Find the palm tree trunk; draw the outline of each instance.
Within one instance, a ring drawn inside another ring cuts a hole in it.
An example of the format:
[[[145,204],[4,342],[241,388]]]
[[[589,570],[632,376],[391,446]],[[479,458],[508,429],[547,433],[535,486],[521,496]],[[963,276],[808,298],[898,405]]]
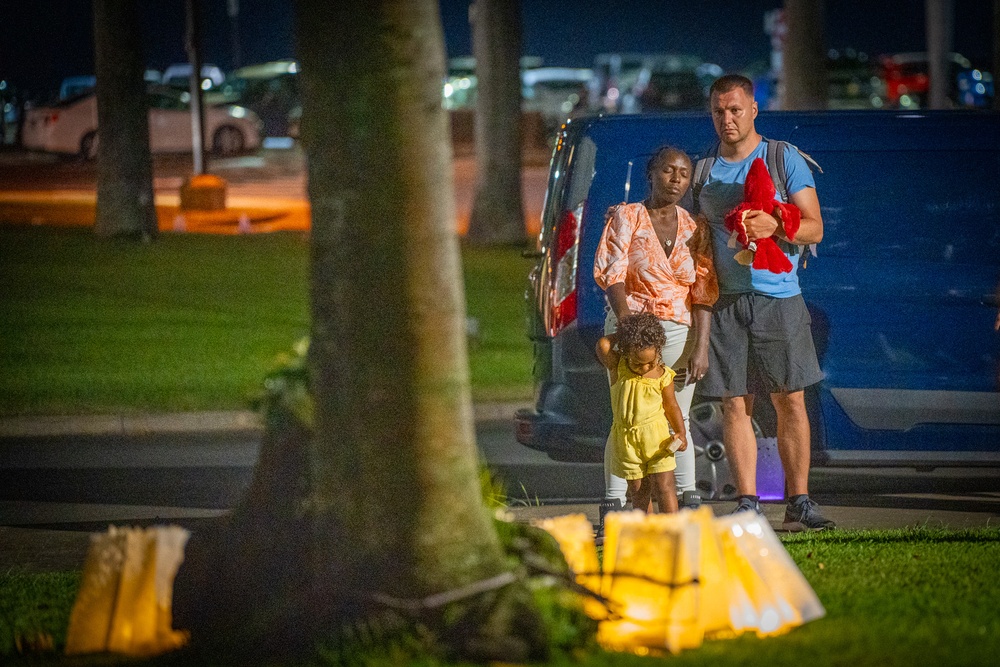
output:
[[[361,12],[353,3],[300,0],[297,7],[303,99],[302,136],[308,157],[309,194],[312,208],[311,299],[312,328],[308,362],[315,412],[313,429],[266,438],[251,497],[237,515],[226,544],[182,569],[186,599],[200,591],[214,605],[199,626],[225,636],[246,629],[247,590],[276,615],[269,624],[255,620],[254,627],[279,641],[301,631],[307,638],[402,605],[422,612],[421,622],[438,629],[460,653],[484,659],[530,659],[545,655],[544,629],[524,588],[515,584],[463,601],[459,616],[468,620],[455,626],[438,609],[422,608],[427,597],[511,579],[503,549],[480,492],[464,328],[465,314],[458,241],[454,229],[454,204],[449,135],[441,98],[444,63],[443,34],[435,0],[370,0]],[[225,558],[255,544],[269,553],[263,558]],[[225,561],[243,572],[211,572]]]
[[[521,134],[521,88],[520,67],[521,45],[521,4],[519,0],[475,0],[470,10],[473,50],[476,60],[477,91],[475,121],[475,142],[477,173],[474,197],[467,238],[472,242],[486,244],[516,243],[525,240],[523,204],[521,186],[522,147]]]
[[[97,196],[95,232],[98,236],[126,236],[149,241],[157,236],[158,229],[152,183],[152,164],[150,152],[147,107],[143,74],[145,65],[141,47],[141,35],[137,3],[132,0],[93,0],[97,110],[99,122],[99,139],[97,149]]]
[[[827,108],[828,86],[824,30],[824,0],[785,0],[784,9],[787,28],[786,41],[783,55],[784,103],[782,108],[790,110],[804,110],[823,109]]]

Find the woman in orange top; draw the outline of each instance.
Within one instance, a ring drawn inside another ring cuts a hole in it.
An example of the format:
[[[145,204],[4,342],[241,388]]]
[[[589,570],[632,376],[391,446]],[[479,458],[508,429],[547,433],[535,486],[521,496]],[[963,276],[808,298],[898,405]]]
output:
[[[703,222],[698,222],[677,203],[689,188],[692,176],[692,162],[685,152],[667,145],[657,150],[646,165],[649,195],[644,201],[612,207],[595,257],[594,279],[606,293],[609,306],[605,326],[605,334],[615,331],[619,319],[633,313],[651,312],[660,319],[668,340],[661,353],[662,361],[676,372],[676,395],[689,433],[688,416],[696,382],[704,375],[708,365],[708,345],[711,308],[718,297],[718,285],[713,265],[709,231]],[[605,451],[606,491],[601,513],[624,506],[626,482],[611,473],[609,454]],[[695,490],[694,447],[677,456],[676,483],[678,492]]]

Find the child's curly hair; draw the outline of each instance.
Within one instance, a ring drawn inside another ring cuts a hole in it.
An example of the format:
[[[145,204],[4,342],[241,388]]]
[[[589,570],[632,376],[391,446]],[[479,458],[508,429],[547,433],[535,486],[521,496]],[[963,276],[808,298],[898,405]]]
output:
[[[655,348],[658,354],[666,343],[666,335],[658,318],[650,312],[644,312],[627,316],[618,321],[617,332],[617,342],[619,351],[624,354],[650,348]]]

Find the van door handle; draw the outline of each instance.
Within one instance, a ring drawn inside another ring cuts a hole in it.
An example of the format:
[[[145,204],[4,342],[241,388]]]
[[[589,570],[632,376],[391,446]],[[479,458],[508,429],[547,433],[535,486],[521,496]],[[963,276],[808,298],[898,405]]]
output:
[[[544,251],[538,250],[523,250],[521,254],[522,258],[531,259],[535,259],[540,258],[544,256]]]

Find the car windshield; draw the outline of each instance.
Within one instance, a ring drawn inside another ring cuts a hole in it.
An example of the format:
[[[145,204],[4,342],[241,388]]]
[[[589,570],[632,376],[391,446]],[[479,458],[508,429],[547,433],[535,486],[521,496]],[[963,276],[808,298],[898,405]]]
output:
[[[189,106],[188,102],[190,98],[190,94],[186,92],[179,93],[158,90],[147,92],[147,103],[150,108],[169,110],[187,110]]]

